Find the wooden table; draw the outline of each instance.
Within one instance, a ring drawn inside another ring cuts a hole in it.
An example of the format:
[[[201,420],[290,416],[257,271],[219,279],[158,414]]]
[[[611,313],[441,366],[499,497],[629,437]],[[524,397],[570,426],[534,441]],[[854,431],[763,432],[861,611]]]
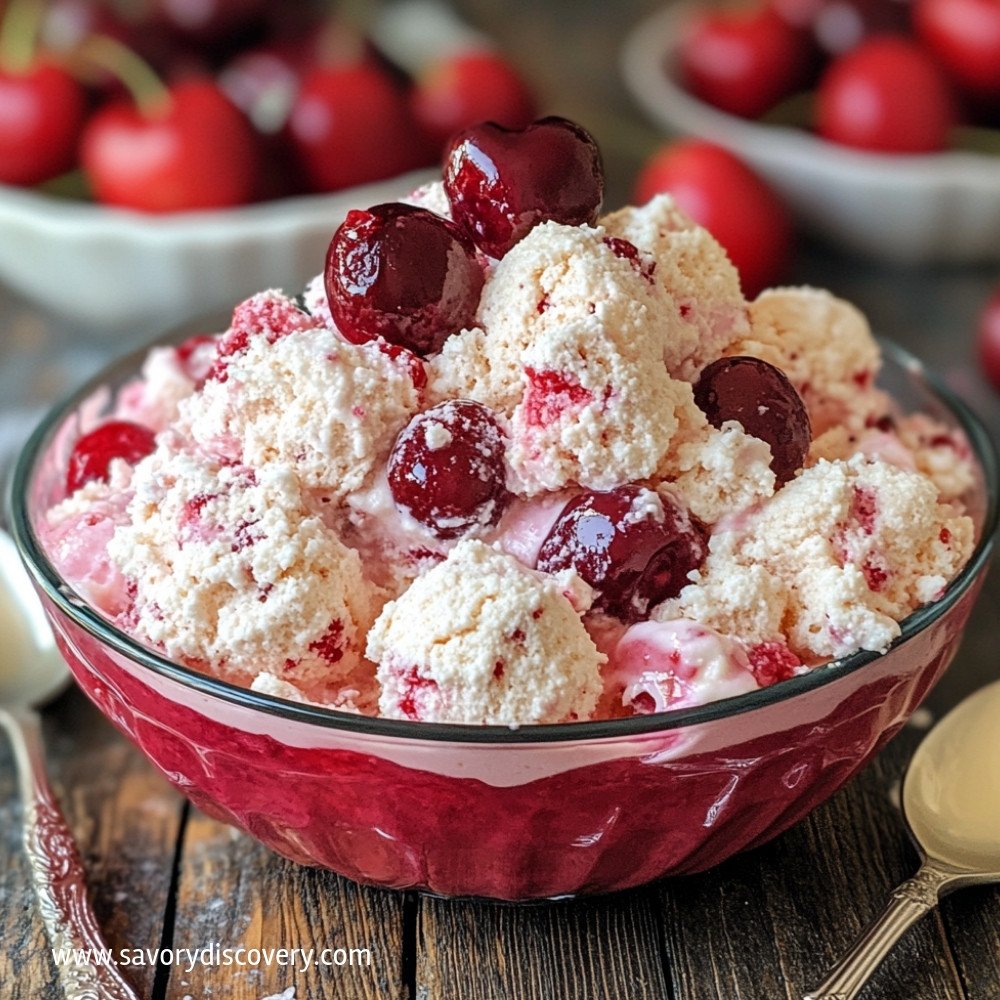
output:
[[[292,968],[178,967],[155,962],[123,970],[141,997],[326,1000],[794,1000],[818,980],[915,864],[895,802],[905,765],[930,720],[977,686],[998,677],[994,610],[1000,598],[1000,574],[988,580],[959,658],[918,716],[869,768],[810,818],[775,841],[709,872],[609,898],[527,907],[459,903],[358,887],[330,873],[297,867],[273,856],[250,839],[192,809],[74,690],[46,710],[45,725],[54,782],[85,859],[95,909],[112,948],[367,948],[371,964],[296,971]],[[517,46],[521,61],[546,92],[549,109],[578,117],[601,138],[611,175],[609,205],[626,200],[634,169],[657,138],[631,111],[615,77],[615,52],[624,27],[657,4],[647,0],[616,5],[614,15],[598,0],[498,6],[485,0],[465,0],[466,14]],[[970,345],[973,320],[989,289],[1000,280],[998,269],[890,270],[806,245],[793,278],[830,288],[861,305],[873,322],[929,362],[980,411],[1000,438],[1000,402],[975,373]],[[910,932],[863,993],[864,1000],[1000,1000],[1000,890],[986,888],[957,894]],[[44,316],[0,290],[0,462],[42,407],[127,346]],[[53,967],[20,849],[20,813],[8,748],[0,745],[0,999],[58,998]]]

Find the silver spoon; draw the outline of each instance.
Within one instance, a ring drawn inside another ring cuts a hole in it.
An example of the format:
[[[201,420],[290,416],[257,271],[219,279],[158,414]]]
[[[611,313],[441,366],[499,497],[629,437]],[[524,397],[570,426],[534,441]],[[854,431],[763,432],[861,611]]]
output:
[[[951,891],[971,885],[1000,882],[1000,682],[994,682],[965,700],[936,725],[914,754],[903,783],[902,800],[904,818],[922,861],[919,871],[894,891],[888,907],[818,988],[807,994],[803,1000],[852,1000],[901,935]]]
[[[47,782],[39,716],[34,709],[52,699],[67,685],[70,673],[57,650],[52,633],[10,537],[0,529],[0,725],[7,732],[13,748],[24,807],[24,844],[54,960],[59,949],[90,949],[95,954],[107,948],[86,895],[83,869],[75,842]],[[136,995],[112,965],[67,960],[57,965],[66,1000],[136,1000]]]

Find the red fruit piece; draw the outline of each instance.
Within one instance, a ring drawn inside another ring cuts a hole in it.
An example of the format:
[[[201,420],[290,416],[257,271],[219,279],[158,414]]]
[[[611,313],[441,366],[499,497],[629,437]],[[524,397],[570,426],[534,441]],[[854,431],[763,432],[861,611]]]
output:
[[[341,333],[351,342],[362,343],[380,336],[423,357],[439,350],[447,337],[474,322],[484,278],[472,244],[456,225],[427,210],[399,203],[389,203],[350,213],[333,236],[326,259],[324,278],[331,313]]]
[[[131,464],[136,463],[155,449],[155,435],[150,429],[129,421],[112,420],[103,424],[78,439],[69,457],[67,476],[67,493],[71,494],[91,480],[106,480],[112,459],[120,458]]]
[[[532,427],[546,427],[558,419],[565,411],[581,409],[593,400],[593,394],[579,383],[571,374],[548,369],[537,370],[527,366],[524,370],[527,381],[523,404],[525,423]]]
[[[990,101],[1000,100],[1000,5],[994,0],[916,0],[913,18],[917,35],[955,81],[967,92]]]
[[[716,360],[704,368],[694,386],[695,402],[713,426],[719,428],[727,421],[734,420],[740,423],[747,433],[765,442],[771,447],[772,458],[770,465],[779,485],[788,482],[803,465],[811,442],[811,425],[805,404],[785,374],[778,368],[758,358],[735,356]]]
[[[778,682],[795,676],[802,664],[800,660],[785,643],[777,641],[769,641],[756,644],[748,648],[747,652],[752,672],[760,687],[766,687]]]
[[[99,201],[154,213],[237,206],[250,201],[258,185],[258,145],[248,121],[213,83],[206,80],[188,80],[171,88],[168,99],[152,112],[141,111],[130,102],[116,102],[98,111],[84,129],[80,158]]]
[[[347,66],[317,67],[304,76],[287,124],[288,137],[309,186],[313,191],[331,191],[397,175],[432,161],[434,157],[412,119],[405,96],[384,71],[368,64]]]
[[[505,485],[504,437],[494,412],[471,400],[449,400],[415,416],[399,435],[389,459],[387,471],[389,487],[397,508],[409,514],[440,538],[455,538],[477,525],[486,526],[497,522],[511,499]]]
[[[603,201],[604,175],[599,151],[592,137],[581,126],[562,118],[548,116],[517,132],[488,122],[467,129],[452,140],[445,155],[444,184],[454,219],[489,256],[499,259],[537,224],[550,220],[569,225],[594,224]]]
[[[931,57],[916,44],[902,37],[883,36],[873,38],[832,62],[821,79],[817,95],[816,128],[820,135],[833,142],[870,151],[893,153],[922,153],[938,151],[947,147],[950,132],[956,123],[956,111],[947,81]]]
[[[681,82],[693,95],[722,110],[746,118],[759,117],[784,98],[805,87],[809,80],[815,52],[808,35],[796,29],[768,7],[699,11],[692,19],[680,45],[679,55]]]
[[[651,607],[677,594],[688,581],[688,574],[701,565],[707,554],[707,533],[702,525],[673,499],[636,485],[626,485],[607,492],[586,491],[568,502],[540,548],[537,568],[552,573],[572,568],[597,592],[596,606],[630,623],[645,618]]]
[[[411,106],[415,119],[436,146],[441,147],[457,131],[483,121],[489,121],[510,129],[520,129],[529,125],[535,116],[535,102],[528,86],[506,59],[494,52],[480,51],[446,55],[431,64],[420,74],[411,97]]]
[[[275,291],[266,291],[255,294],[234,308],[229,328],[218,342],[215,361],[208,372],[208,378],[226,381],[227,358],[245,351],[252,337],[263,336],[270,345],[291,332],[315,328],[316,323],[309,314],[298,308],[294,301]]]
[[[679,207],[695,221],[709,230],[725,249],[739,272],[743,293],[752,298],[764,289],[780,283],[787,272],[793,248],[793,226],[789,210],[770,187],[735,156],[721,148],[699,140],[685,140],[665,146],[649,159],[638,178],[635,195],[636,203],[644,203],[657,193],[668,192],[673,195]]]
[[[1000,289],[998,289],[987,302],[980,316],[977,334],[977,348],[978,358],[984,374],[994,388],[1000,391]]]
[[[71,168],[75,161],[77,143],[84,120],[86,101],[81,86],[62,69],[43,61],[23,71],[0,69],[0,182],[18,185],[33,185],[47,180]]]

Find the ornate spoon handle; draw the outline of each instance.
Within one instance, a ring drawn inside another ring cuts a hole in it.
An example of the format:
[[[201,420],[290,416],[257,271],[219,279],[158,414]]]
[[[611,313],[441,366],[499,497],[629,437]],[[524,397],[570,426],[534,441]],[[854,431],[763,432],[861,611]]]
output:
[[[926,860],[916,874],[896,888],[885,910],[834,968],[823,983],[805,996],[802,1000],[853,1000],[870,976],[903,934],[919,919],[936,906],[944,888],[957,878],[955,872],[931,860]]]
[[[83,869],[77,848],[47,781],[39,720],[35,712],[24,709],[0,710],[0,724],[9,734],[18,768],[21,793],[24,807],[24,843],[41,912],[66,1000],[137,1000],[135,993],[119,974],[114,963],[100,960],[100,955],[107,947],[86,895]],[[89,954],[89,963],[79,951],[74,961],[73,948]],[[63,961],[57,960],[57,953],[65,948]]]

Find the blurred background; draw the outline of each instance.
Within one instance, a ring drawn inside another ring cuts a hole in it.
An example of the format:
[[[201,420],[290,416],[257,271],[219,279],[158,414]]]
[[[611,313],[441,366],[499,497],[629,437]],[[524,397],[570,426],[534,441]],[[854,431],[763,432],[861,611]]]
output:
[[[252,0],[7,0],[0,8],[0,465],[7,472],[11,458],[45,408],[111,359],[178,325],[221,329],[234,302],[265,286],[297,290],[322,267],[326,244],[346,210],[398,197],[434,176],[453,130],[488,117],[517,128],[547,113],[569,117],[593,132],[608,172],[606,209],[670,189],[686,211],[713,231],[739,265],[748,298],[769,285],[807,282],[857,303],[878,333],[896,340],[926,361],[1000,433],[1000,114],[1000,5],[994,0],[739,0],[723,8],[652,0],[551,0],[506,4],[488,0],[317,3]],[[971,628],[969,640],[988,656],[989,629]]]

